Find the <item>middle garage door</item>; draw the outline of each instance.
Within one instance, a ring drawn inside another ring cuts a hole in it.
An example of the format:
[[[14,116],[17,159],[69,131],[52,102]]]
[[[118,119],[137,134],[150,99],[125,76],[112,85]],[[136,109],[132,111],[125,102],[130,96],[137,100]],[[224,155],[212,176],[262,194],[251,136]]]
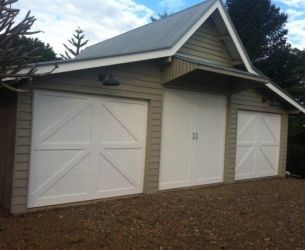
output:
[[[200,185],[212,183],[223,182],[224,160],[225,137],[226,123],[226,97],[222,96],[205,94],[179,90],[167,89],[164,94],[164,100],[161,149],[160,182],[159,188],[162,190],[167,189]]]
[[[28,207],[35,207],[118,196],[134,194],[143,192],[147,117],[147,103],[143,101],[120,98],[111,98],[96,96],[44,91],[36,91],[34,97],[33,131],[29,194]]]

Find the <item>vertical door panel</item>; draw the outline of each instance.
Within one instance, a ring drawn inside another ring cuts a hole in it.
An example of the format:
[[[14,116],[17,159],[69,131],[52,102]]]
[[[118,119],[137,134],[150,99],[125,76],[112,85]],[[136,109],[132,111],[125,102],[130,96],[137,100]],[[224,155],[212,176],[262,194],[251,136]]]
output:
[[[165,90],[164,97],[163,117],[162,126],[161,154],[160,175],[160,189],[174,188],[189,185],[190,181],[190,159],[192,132],[192,94],[186,91],[174,90]]]
[[[221,182],[223,181],[224,159],[225,136],[226,120],[226,98],[222,96],[211,95],[196,93],[194,97],[195,104],[194,111],[193,129],[198,137],[193,141],[194,149],[192,153],[192,157],[194,160],[192,164],[192,172],[193,170],[192,178],[195,183],[199,185],[204,184]]]

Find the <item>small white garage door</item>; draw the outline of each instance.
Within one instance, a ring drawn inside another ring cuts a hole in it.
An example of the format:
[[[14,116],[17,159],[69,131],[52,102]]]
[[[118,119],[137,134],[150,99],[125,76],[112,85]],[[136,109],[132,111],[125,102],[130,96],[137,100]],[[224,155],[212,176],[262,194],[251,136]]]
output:
[[[226,105],[227,101],[226,97],[171,89],[167,89],[164,94],[163,122],[162,127],[161,163],[160,170],[160,183],[159,188],[162,190],[167,189],[223,182],[224,160],[225,130],[226,126]]]
[[[31,164],[28,207],[35,207],[118,196],[134,194],[143,192],[143,187],[147,117],[147,103],[135,100],[110,98],[97,96],[81,95],[56,92],[36,91],[34,97],[33,131],[32,142],[32,155]]]
[[[237,145],[236,168],[235,175],[237,180],[265,177],[278,175],[278,174],[280,143],[281,119],[281,115],[264,113],[240,111],[238,114],[238,124]]]

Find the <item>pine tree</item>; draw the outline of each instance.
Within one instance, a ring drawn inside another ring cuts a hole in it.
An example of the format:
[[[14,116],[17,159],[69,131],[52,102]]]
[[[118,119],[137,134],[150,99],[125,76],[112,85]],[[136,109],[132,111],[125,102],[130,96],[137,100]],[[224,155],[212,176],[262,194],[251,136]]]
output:
[[[285,14],[269,0],[227,0],[226,6],[241,39],[246,48],[249,55],[255,66],[258,66],[260,62],[265,61],[277,51],[275,50],[286,46],[287,42],[287,37],[288,31],[285,25],[289,17]]]
[[[161,14],[160,12],[157,17],[155,16],[151,16],[150,19],[152,22],[157,22],[155,21],[161,20],[169,16],[168,12],[166,11],[168,10],[164,10]]]
[[[165,3],[165,8],[162,13],[158,13],[158,15],[156,16],[151,16],[150,19],[151,22],[155,22],[159,20],[161,20],[169,16],[170,15],[168,11],[168,1],[166,0]]]
[[[74,47],[71,48],[69,47],[65,44],[63,44],[65,48],[66,49],[65,54],[60,54],[60,55],[63,59],[68,60],[73,58],[78,55],[79,55],[82,50],[83,47],[86,46],[89,41],[89,40],[82,41],[86,38],[85,37],[84,32],[79,26],[75,31],[72,38],[67,41]]]

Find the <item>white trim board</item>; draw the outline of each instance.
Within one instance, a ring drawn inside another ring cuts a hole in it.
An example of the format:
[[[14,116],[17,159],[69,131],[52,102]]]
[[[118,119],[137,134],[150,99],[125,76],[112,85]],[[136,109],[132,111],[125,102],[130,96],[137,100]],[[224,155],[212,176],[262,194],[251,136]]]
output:
[[[242,60],[246,67],[249,72],[258,75],[256,71],[253,69],[252,64],[249,60],[249,58],[245,51],[244,51],[243,47],[240,43],[240,39],[237,37],[239,37],[231,23],[231,21],[230,21],[222,3],[217,0],[217,6],[221,16],[228,30],[232,40],[233,40],[234,44],[236,47],[242,59]]]
[[[266,84],[266,88],[267,87],[271,90],[277,94],[293,106],[302,112],[305,113],[305,108],[301,105],[298,103],[292,98],[286,94],[280,89],[271,83],[267,83],[269,84]]]

